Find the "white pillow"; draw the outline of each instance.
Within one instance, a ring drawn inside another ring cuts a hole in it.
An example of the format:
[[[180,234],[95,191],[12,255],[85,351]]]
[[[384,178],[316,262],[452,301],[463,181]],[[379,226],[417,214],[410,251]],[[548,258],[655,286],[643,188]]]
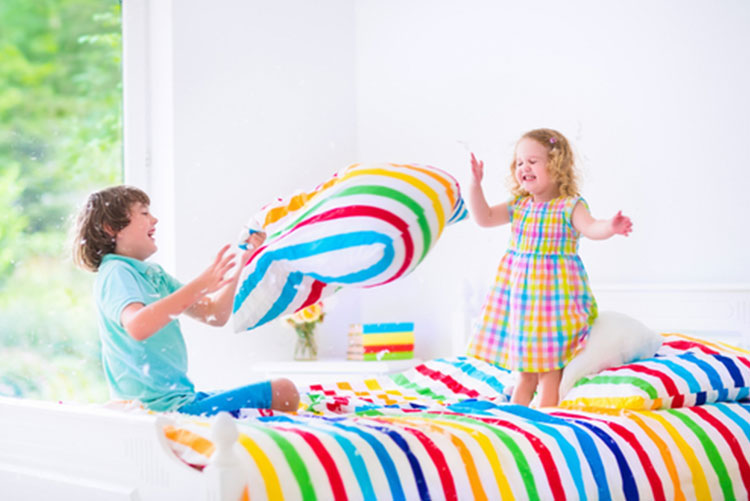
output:
[[[581,351],[564,369],[559,389],[560,402],[579,379],[588,375],[596,373],[608,368],[627,364],[640,359],[652,357],[662,344],[662,336],[639,321],[627,315],[621,313],[608,311],[599,313],[592,326],[584,347]]]

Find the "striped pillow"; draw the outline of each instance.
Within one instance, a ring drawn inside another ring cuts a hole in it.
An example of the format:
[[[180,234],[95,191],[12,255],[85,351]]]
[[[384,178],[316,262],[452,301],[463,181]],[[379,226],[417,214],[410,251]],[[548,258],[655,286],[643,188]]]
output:
[[[291,314],[332,294],[343,287],[372,287],[385,284],[410,274],[435,245],[446,226],[465,218],[467,213],[456,180],[446,172],[430,166],[389,164],[354,164],[337,173],[310,192],[297,194],[287,199],[281,199],[267,206],[253,218],[267,235],[267,239],[243,267],[234,300],[234,332],[253,329],[283,315]]]
[[[654,357],[608,369],[578,381],[559,403],[560,407],[589,407],[622,408],[641,410],[677,408],[716,402],[747,400],[750,396],[750,352],[724,343],[708,341],[680,334],[663,334],[664,342]]]

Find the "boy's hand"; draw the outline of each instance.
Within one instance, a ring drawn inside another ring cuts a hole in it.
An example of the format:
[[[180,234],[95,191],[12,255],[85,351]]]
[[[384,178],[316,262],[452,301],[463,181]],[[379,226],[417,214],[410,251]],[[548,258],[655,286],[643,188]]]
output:
[[[264,232],[255,231],[239,246],[244,249],[245,249],[240,259],[240,269],[237,273],[241,273],[241,268],[247,263],[254,252],[262,245],[266,238],[266,233]]]
[[[483,178],[483,170],[484,166],[483,161],[478,161],[475,156],[473,152],[471,154],[471,169],[473,178],[476,183],[480,184]]]
[[[621,211],[617,211],[619,212],[611,219],[611,227],[614,234],[621,234],[627,237],[632,230],[632,221],[628,217],[623,215]]]
[[[201,285],[201,292],[204,294],[209,294],[218,290],[231,283],[235,276],[225,277],[229,270],[235,266],[235,262],[236,254],[232,253],[226,254],[231,245],[227,244],[220,250],[212,264],[196,279]]]
[[[255,231],[250,235],[246,241],[245,241],[249,250],[253,250],[257,249],[261,245],[262,245],[266,238],[266,233],[258,231]]]

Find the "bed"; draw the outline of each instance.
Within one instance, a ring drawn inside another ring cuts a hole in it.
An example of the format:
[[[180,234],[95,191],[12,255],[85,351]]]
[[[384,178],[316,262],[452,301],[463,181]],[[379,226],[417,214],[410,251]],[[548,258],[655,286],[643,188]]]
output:
[[[326,384],[312,384],[304,389],[302,409],[296,415],[249,409],[236,419],[224,414],[211,418],[151,413],[129,403],[89,406],[0,398],[0,480],[4,499],[148,500],[179,499],[214,500],[273,499],[748,499],[750,490],[750,352],[719,342],[712,342],[681,334],[666,334],[657,356],[597,373],[579,382],[557,409],[536,410],[507,404],[513,374],[475,359],[456,357],[434,359],[397,374]]]
[[[750,354],[743,342],[750,340],[750,292],[745,288],[681,288],[672,290],[634,287],[595,291],[601,305],[613,304],[661,331],[672,326],[682,333],[665,334],[657,356],[588,375],[568,392],[558,408],[537,410],[508,405],[512,374],[478,360],[461,357],[436,358],[397,374],[329,383],[314,383],[302,389],[302,408],[296,415],[248,410],[236,419],[224,414],[207,419],[172,413],[150,413],[131,403],[111,402],[106,405],[80,405],[0,397],[0,498],[12,500],[41,499],[109,500],[368,499],[748,499],[750,492]]]

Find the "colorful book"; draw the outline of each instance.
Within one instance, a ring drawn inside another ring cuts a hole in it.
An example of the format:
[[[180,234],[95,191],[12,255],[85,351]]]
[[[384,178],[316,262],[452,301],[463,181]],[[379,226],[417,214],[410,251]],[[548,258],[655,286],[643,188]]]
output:
[[[347,359],[352,360],[400,360],[413,358],[414,344],[414,322],[404,322],[402,323],[358,324],[349,325]]]

